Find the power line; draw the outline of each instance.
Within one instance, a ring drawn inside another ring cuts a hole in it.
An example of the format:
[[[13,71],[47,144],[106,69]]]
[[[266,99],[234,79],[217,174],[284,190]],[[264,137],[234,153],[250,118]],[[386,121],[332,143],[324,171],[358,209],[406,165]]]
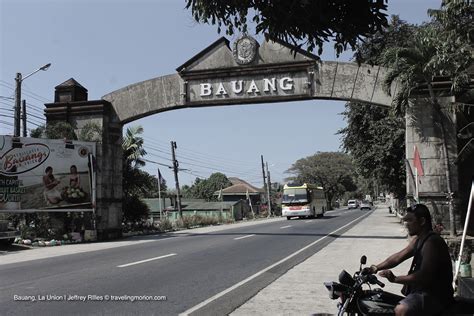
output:
[[[147,153],[148,155],[158,158],[170,161],[172,161],[172,159],[168,158],[158,155],[148,152]]]
[[[4,121],[2,120],[0,120],[0,123],[10,126],[12,126],[13,128],[14,124],[13,123]]]
[[[231,171],[227,169],[220,166],[209,164],[201,165],[203,164],[197,164],[187,161],[192,161],[200,163],[207,163],[204,161],[202,161],[190,158],[183,158],[180,154],[180,163],[200,167],[202,168],[229,173],[229,172],[234,174],[243,175],[252,175],[256,174],[252,171],[254,170],[249,170],[249,172],[239,172]],[[164,157],[153,153],[147,150],[148,154],[154,157],[155,157],[167,160],[171,160],[170,158]],[[163,153],[168,154],[167,152],[160,150],[152,148],[151,147],[151,151],[157,151]]]
[[[28,108],[30,110],[36,111],[37,113],[45,115],[44,114],[44,110],[36,105],[29,102],[27,102]],[[4,99],[7,101],[1,101],[0,99],[0,103],[9,106],[14,107],[14,103],[12,100],[11,103],[8,103],[8,100]]]
[[[28,89],[22,88],[22,93],[31,97],[32,98],[37,100],[41,102],[50,103],[52,102],[52,100],[43,96],[40,95]],[[0,80],[0,85],[5,87],[14,91],[15,90],[15,86],[14,85],[7,82],[8,81]]]
[[[29,116],[39,119],[43,121],[47,121],[46,120],[44,117],[40,117],[30,113],[29,114],[27,110],[27,117]]]
[[[205,156],[205,160],[195,159],[197,154],[193,154],[192,158],[185,154],[182,154],[180,149],[179,159],[182,165],[188,166],[198,167],[198,169],[205,169],[224,173],[230,176],[236,176],[240,177],[257,176],[259,168],[256,167],[246,171],[242,172],[235,172],[235,166],[242,167],[242,163],[235,164],[229,163],[229,159],[225,158],[225,163],[223,163],[214,157],[209,155],[201,154],[201,156]],[[168,151],[165,151],[160,143],[160,141],[152,140],[148,138],[144,138],[144,147],[151,150],[150,155],[163,159],[170,159],[165,157],[151,153],[154,151],[162,153],[169,155]],[[191,173],[196,170],[190,170],[188,167],[189,172],[184,172],[195,176],[204,177],[201,175]],[[213,164],[208,163],[211,160],[216,160],[219,165]],[[194,151],[183,148],[183,150],[189,151],[194,153]],[[149,143],[151,143],[155,146],[150,146]],[[202,170],[199,172],[208,172]]]
[[[164,166],[165,166],[171,169],[172,168],[173,168],[172,166],[161,163],[154,161],[146,159],[141,158],[143,159],[143,161],[159,165]]]
[[[186,170],[182,170],[181,172],[192,175],[198,177],[196,178],[205,179],[206,177],[207,176],[200,175],[196,173],[193,171]]]
[[[27,101],[27,106],[28,104],[29,109],[31,109],[41,114],[44,114],[44,106],[37,105]]]
[[[219,157],[214,155],[212,156],[194,150],[188,149],[185,147],[181,147],[180,145],[180,152],[183,151],[190,152],[190,153],[194,159],[196,155],[197,155],[201,156],[206,159],[212,159],[218,161],[225,161],[226,163],[230,163],[234,162],[240,166],[241,164],[242,166],[242,161],[238,161],[230,159],[227,157]],[[143,139],[152,143],[161,143],[162,141],[150,138],[147,137]],[[255,165],[254,163],[248,162],[243,164],[247,165]],[[180,153],[180,156],[188,156],[182,154],[184,153]]]

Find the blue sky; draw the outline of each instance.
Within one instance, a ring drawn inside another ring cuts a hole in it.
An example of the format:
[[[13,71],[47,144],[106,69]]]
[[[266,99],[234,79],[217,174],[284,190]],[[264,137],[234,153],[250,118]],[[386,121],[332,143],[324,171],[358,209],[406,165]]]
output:
[[[72,77],[89,90],[89,100],[99,99],[106,94],[133,83],[174,73],[175,69],[219,38],[216,27],[195,23],[183,0],[0,0],[0,134],[13,134],[12,113],[15,78],[17,71],[25,75],[48,63],[53,63],[48,71],[37,73],[23,81],[23,98],[27,100],[31,122],[29,128],[42,123],[44,103],[53,102],[54,87]],[[178,147],[176,152],[180,167],[187,170],[179,173],[180,184],[191,184],[197,176],[206,177],[217,171],[243,179],[257,186],[262,186],[260,155],[268,162],[272,181],[281,181],[289,175],[284,173],[295,161],[321,151],[339,151],[341,137],[335,133],[346,125],[340,113],[344,110],[344,102],[322,100],[267,104],[212,107],[171,111],[147,117],[129,124],[143,126],[147,159],[167,165],[171,164],[170,141],[176,141]],[[439,7],[441,0],[390,0],[388,14],[399,14],[402,19],[412,23],[419,23],[428,20],[426,9]],[[170,170],[162,165],[160,169],[170,187],[174,187],[174,179]],[[333,48],[328,46],[321,57],[325,60],[337,60]],[[155,175],[158,166],[148,162],[145,170]],[[338,59],[345,62],[353,54],[347,53]],[[237,36],[227,38],[233,42]]]

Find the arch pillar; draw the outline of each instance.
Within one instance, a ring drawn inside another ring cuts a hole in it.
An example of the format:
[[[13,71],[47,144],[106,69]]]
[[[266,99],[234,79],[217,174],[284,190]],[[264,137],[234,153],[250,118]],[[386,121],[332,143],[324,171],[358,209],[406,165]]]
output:
[[[87,100],[87,90],[72,78],[56,87],[54,103],[46,104],[45,114],[47,123],[52,123],[60,121],[70,123],[75,129],[77,136],[87,123],[95,123],[100,127],[101,135],[95,135],[100,139],[96,144],[96,220],[97,235],[99,240],[106,240],[121,237],[122,231],[122,198],[123,194],[122,187],[122,133],[123,125],[120,121],[111,103],[104,100]]]
[[[459,171],[457,165],[453,163],[457,157],[458,150],[457,146],[456,133],[457,120],[456,115],[447,111],[443,111],[442,119],[444,123],[448,157],[447,161],[444,154],[441,128],[437,122],[437,115],[427,97],[418,96],[410,100],[411,105],[406,112],[406,158],[409,163],[407,167],[407,198],[413,199],[415,194],[415,185],[414,148],[417,147],[422,163],[424,175],[418,177],[419,200],[430,208],[435,223],[443,223],[445,229],[449,230],[450,224],[448,198],[448,187],[446,175],[447,168],[449,167],[451,187],[452,192],[459,192],[458,179]],[[455,194],[454,204],[456,229],[461,228],[461,217],[458,213],[458,201]],[[444,110],[452,100],[452,97],[438,98]]]

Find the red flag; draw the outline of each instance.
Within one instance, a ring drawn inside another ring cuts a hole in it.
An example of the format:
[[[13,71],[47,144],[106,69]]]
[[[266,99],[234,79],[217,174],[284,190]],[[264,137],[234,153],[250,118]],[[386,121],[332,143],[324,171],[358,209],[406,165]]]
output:
[[[417,170],[418,174],[418,176],[422,176],[424,175],[422,163],[420,156],[420,155],[416,146],[415,144],[414,149],[414,166]]]

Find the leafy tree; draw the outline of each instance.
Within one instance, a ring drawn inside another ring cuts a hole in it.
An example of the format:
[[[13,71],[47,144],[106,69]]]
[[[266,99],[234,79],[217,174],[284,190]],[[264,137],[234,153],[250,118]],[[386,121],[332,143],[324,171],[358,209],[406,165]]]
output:
[[[156,198],[159,196],[158,191],[158,177],[154,175],[152,175],[145,171],[140,170],[144,179],[144,180],[147,184],[144,185],[145,189],[141,193],[140,197],[141,196],[144,198]],[[165,179],[161,178],[160,188],[162,193],[161,192],[161,197],[163,197],[167,195],[166,193],[167,189],[167,183]]]
[[[215,192],[232,185],[232,183],[228,180],[227,176],[221,173],[217,172],[210,175],[209,179],[201,179],[197,178],[191,187],[187,189],[188,193],[191,197],[196,198],[204,199],[208,201],[216,201],[218,197],[214,195]]]
[[[191,10],[196,22],[217,24],[219,34],[223,27],[228,35],[233,35],[236,30],[246,34],[247,28],[249,11],[254,13],[252,19],[256,24],[256,34],[267,33],[272,37],[286,42],[290,42],[300,47],[305,45],[309,51],[313,51],[317,46],[318,54],[322,53],[324,42],[335,41],[334,46],[338,55],[348,47],[354,48],[358,40],[378,31],[387,24],[385,11],[387,7],[386,0],[368,0],[362,1],[340,0],[327,1],[321,0],[317,1],[297,0],[293,1],[281,0],[268,1],[264,0],[222,0],[216,1],[194,0],[187,0],[186,8]]]
[[[405,169],[405,122],[403,118],[391,115],[388,109],[368,104],[363,104],[353,102],[346,104],[346,109],[343,114],[346,118],[348,125],[338,132],[343,134],[342,143],[343,148],[351,154],[354,166],[358,174],[366,179],[370,179],[379,183],[402,199],[405,195],[405,180],[406,176]]]
[[[451,93],[456,94],[461,93],[467,86],[469,77],[467,71],[468,66],[472,63],[471,51],[468,43],[459,40],[451,41],[455,39],[461,39],[466,36],[456,31],[464,27],[457,27],[457,16],[451,13],[459,11],[459,7],[453,6],[456,1],[469,13],[462,16],[469,22],[465,24],[472,28],[472,5],[467,1],[445,0],[440,11],[434,14],[435,19],[434,23],[421,27],[411,39],[409,47],[403,48],[390,48],[385,52],[383,62],[385,66],[392,68],[385,79],[385,87],[388,93],[392,82],[398,81],[398,92],[393,100],[396,110],[402,111],[409,106],[409,99],[417,89],[423,88],[429,95],[429,105],[433,108],[435,115],[434,119],[440,129],[443,155],[445,164],[450,224],[450,234],[454,236],[456,232],[454,216],[453,195],[451,181],[451,165],[449,160],[446,135],[445,116],[439,100],[439,96],[435,91],[433,83],[436,77],[443,76],[451,79]]]
[[[296,176],[288,178],[288,180],[295,180],[308,183],[320,185],[323,187],[326,196],[328,209],[331,209],[333,199],[341,196],[347,191],[355,191],[356,189],[353,178],[355,171],[350,156],[341,152],[317,152],[315,155],[300,159],[293,164],[286,172]]]
[[[364,63],[372,65],[381,65],[383,53],[386,49],[393,47],[406,47],[410,38],[414,35],[418,27],[414,25],[410,24],[403,20],[397,15],[392,15],[387,26],[366,39],[358,45],[354,57],[358,63]]]
[[[133,196],[128,196],[124,198],[123,203],[123,221],[135,223],[136,222],[140,223],[144,219],[147,217],[149,210],[147,204],[142,201],[137,195],[131,195]]]
[[[55,122],[42,125],[35,129],[31,129],[30,136],[36,138],[62,139],[74,140],[78,139],[73,126],[67,122],[59,121],[61,122]]]
[[[337,133],[342,134],[342,146],[345,151],[351,154],[357,173],[365,179],[367,183],[377,182],[382,187],[396,194],[398,198],[403,198],[406,192],[405,183],[406,176],[405,161],[405,117],[397,116],[388,108],[356,102],[348,102],[343,113],[348,125]],[[359,62],[371,64],[380,64],[385,50],[390,48],[408,46],[408,40],[416,32],[416,27],[400,20],[398,16],[392,16],[390,23],[383,32],[379,32],[358,47],[355,57]]]
[[[193,198],[193,194],[191,190],[191,186],[187,185],[183,185],[180,190],[181,194],[184,198]],[[196,178],[196,180],[194,181],[196,181],[200,178]]]

